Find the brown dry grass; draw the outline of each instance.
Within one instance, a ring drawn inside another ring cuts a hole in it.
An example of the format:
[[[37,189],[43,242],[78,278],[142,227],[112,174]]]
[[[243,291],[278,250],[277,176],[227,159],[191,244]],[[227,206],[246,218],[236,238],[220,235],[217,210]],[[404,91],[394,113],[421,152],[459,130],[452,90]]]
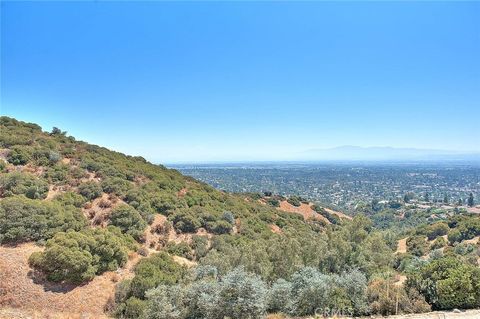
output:
[[[189,260],[189,259],[179,256],[172,256],[173,260],[180,265],[185,266],[189,268],[193,267],[197,265],[197,262]]]
[[[331,214],[334,214],[343,219],[353,220],[352,219],[352,217],[345,214],[341,212],[332,210],[333,209],[325,208],[324,209]]]
[[[274,224],[270,224],[269,226],[272,232],[277,234],[281,234],[282,232],[282,231],[279,226],[278,226]]]
[[[292,205],[286,201],[281,201],[280,203],[280,207],[278,207],[278,209],[286,212],[295,213],[299,214],[303,216],[304,220],[320,220],[325,222],[329,224],[330,223],[326,218],[319,214],[314,211],[309,204],[301,203],[301,205],[297,207]]]
[[[467,212],[471,213],[480,214],[480,206],[475,206],[477,207],[467,207]]]
[[[398,243],[396,253],[406,253],[407,251],[407,246],[406,244],[407,238],[404,238],[398,241]]]

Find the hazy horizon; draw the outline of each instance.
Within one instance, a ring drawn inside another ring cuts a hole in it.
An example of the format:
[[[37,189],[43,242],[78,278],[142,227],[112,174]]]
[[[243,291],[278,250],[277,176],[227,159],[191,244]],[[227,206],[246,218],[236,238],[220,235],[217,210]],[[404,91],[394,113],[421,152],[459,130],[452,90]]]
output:
[[[55,125],[79,139],[129,154],[142,156],[158,163],[185,162],[291,160],[294,155],[312,149],[328,149],[348,145],[480,152],[480,59],[480,43],[479,38],[480,2],[280,2],[219,3],[181,2],[117,3],[96,1],[92,2],[1,2],[1,114],[40,124],[46,131]]]

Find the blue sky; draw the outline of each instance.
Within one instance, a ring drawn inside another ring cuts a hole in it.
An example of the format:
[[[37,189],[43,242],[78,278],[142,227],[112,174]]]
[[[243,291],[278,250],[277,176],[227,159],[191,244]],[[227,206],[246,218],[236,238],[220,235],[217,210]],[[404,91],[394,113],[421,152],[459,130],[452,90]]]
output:
[[[406,147],[480,151],[480,2],[323,2],[240,2],[230,3],[166,2],[74,2],[1,2],[1,114],[41,124],[47,130],[56,125],[80,139],[159,162],[177,162],[286,159],[304,150],[345,145]]]

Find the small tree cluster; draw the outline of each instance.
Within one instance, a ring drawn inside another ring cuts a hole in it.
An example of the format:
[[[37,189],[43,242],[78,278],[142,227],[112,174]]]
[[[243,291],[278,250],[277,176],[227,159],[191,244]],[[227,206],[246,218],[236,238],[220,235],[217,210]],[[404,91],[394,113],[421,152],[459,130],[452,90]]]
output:
[[[415,272],[412,272],[408,277],[407,286],[415,289],[422,293],[428,303],[436,309],[471,308],[480,307],[480,268],[468,264],[452,256],[447,256],[435,260],[425,265]]]
[[[87,181],[89,182],[82,183],[78,188],[79,193],[87,199],[92,200],[102,195],[102,189],[99,183],[92,181]]]
[[[293,275],[291,281],[280,279],[273,283],[270,287],[259,277],[240,268],[236,268],[219,277],[216,267],[209,266],[202,266],[194,269],[191,280],[184,283],[171,286],[164,284],[145,292],[146,300],[143,316],[148,319],[158,319],[175,318],[179,319],[194,318],[219,319],[226,318],[252,319],[257,318],[263,318],[267,312],[281,312],[292,315],[313,315],[320,309],[336,308],[342,307],[357,314],[365,313],[367,309],[366,291],[367,283],[365,276],[356,270],[337,275],[326,275],[313,268],[304,268]]]
[[[24,197],[19,196],[3,199],[0,203],[0,243],[46,240],[52,237],[55,233],[70,230],[80,230],[86,226],[86,221],[81,211],[71,205],[63,206],[57,202],[48,202],[28,199]]]
[[[49,190],[48,185],[45,181],[34,176],[30,174],[19,172],[10,172],[12,173],[7,173],[0,176],[0,197],[5,197],[17,195],[24,195],[31,199],[44,199],[47,195]]]
[[[104,229],[90,229],[79,232],[58,233],[51,239],[47,241],[46,247],[45,251],[32,254],[29,259],[30,265],[45,274],[48,280],[57,282],[62,281],[74,283],[81,283],[93,279],[95,275],[103,273],[105,271],[112,271],[124,265],[128,258],[128,249],[133,247],[133,243],[112,228],[110,230]]]
[[[147,224],[143,219],[139,212],[132,207],[124,204],[117,207],[113,209],[111,213],[109,218],[110,224],[117,227],[124,233],[130,235],[138,241],[142,236],[145,228]]]

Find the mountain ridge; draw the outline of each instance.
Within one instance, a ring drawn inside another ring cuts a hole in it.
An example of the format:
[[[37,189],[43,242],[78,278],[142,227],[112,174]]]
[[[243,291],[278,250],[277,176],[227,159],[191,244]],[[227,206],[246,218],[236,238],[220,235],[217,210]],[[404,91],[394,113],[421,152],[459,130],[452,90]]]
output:
[[[455,160],[480,160],[480,152],[470,151],[461,151],[432,149],[410,148],[401,148],[386,146],[379,146],[365,147],[349,145],[346,145],[337,147],[321,149],[310,149],[302,152],[297,155],[300,159],[307,160],[327,160],[378,161],[398,161],[417,160],[422,161]]]

